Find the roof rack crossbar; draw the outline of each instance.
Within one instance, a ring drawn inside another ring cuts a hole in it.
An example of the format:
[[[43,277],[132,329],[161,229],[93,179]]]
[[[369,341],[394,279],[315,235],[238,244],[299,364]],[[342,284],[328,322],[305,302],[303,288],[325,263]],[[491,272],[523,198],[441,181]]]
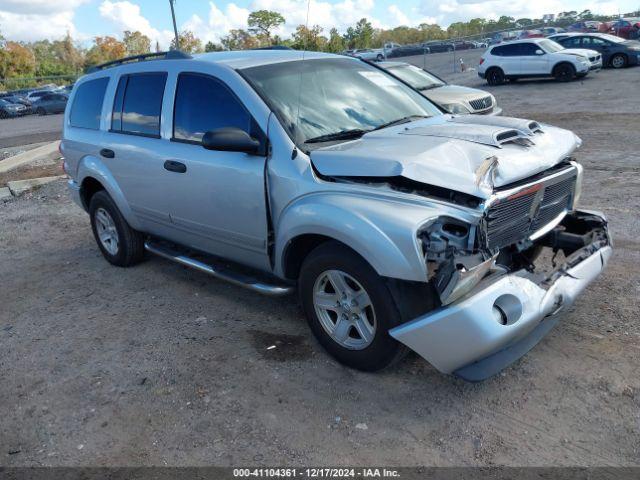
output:
[[[125,64],[138,62],[155,59],[191,59],[192,56],[179,50],[168,50],[170,51],[162,52],[148,53],[126,57],[101,64],[93,66],[88,69],[88,73],[91,73],[108,68]]]

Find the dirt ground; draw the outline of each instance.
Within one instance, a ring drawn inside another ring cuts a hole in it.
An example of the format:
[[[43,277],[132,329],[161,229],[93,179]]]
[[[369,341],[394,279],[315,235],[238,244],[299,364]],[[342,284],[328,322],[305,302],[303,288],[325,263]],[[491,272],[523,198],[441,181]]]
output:
[[[578,156],[586,168],[582,205],[608,214],[616,250],[606,273],[593,283],[552,332],[529,354],[494,378],[475,385],[441,374],[415,355],[380,374],[366,374],[344,368],[329,358],[312,338],[295,298],[268,299],[154,257],[132,269],[115,268],[103,260],[92,238],[87,215],[69,201],[62,180],[0,206],[0,465],[394,465],[497,465],[578,466],[640,465],[640,327],[638,323],[640,246],[640,154],[638,138],[640,68],[602,72],[581,81],[562,85],[547,81],[521,82],[491,89],[507,114],[535,119],[574,129],[585,142]],[[459,75],[460,82],[476,86],[483,84],[473,73]]]

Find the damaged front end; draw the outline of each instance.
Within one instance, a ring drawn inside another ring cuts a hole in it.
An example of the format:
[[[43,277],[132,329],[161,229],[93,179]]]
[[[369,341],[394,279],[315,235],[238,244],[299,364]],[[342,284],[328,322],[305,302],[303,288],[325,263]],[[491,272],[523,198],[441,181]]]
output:
[[[490,204],[482,222],[474,226],[449,217],[441,217],[429,223],[419,233],[431,281],[440,298],[441,307],[391,330],[391,335],[421,355],[440,371],[454,374],[470,381],[479,381],[493,375],[526,353],[546,334],[557,321],[556,314],[572,305],[576,298],[603,270],[612,252],[606,219],[599,213],[569,209],[576,199],[575,187],[569,189],[570,195],[564,196],[565,186],[556,186],[569,177],[561,175],[542,187],[554,201],[547,204],[550,209],[558,209],[558,204],[563,206],[562,215],[546,212],[551,224],[534,225],[545,196],[523,184],[523,189],[538,196],[537,208],[528,204],[524,194],[513,199],[508,208],[512,213],[526,205],[529,218],[526,229],[520,228],[519,240],[511,241],[512,231],[505,224],[498,237],[490,235]],[[510,217],[512,225],[518,218]]]

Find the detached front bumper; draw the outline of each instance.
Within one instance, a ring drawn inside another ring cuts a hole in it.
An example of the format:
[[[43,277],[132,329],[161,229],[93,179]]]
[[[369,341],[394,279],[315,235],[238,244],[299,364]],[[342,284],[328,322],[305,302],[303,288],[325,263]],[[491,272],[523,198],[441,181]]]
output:
[[[576,216],[586,216],[598,223],[598,235],[593,235],[595,241],[578,249],[568,256],[564,264],[545,277],[522,270],[508,274],[497,272],[489,275],[474,288],[469,294],[453,303],[394,328],[390,332],[391,336],[415,351],[443,373],[451,373],[471,381],[478,381],[492,376],[525,354],[538,343],[557,321],[557,314],[572,305],[577,297],[604,269],[612,253],[605,219],[601,215],[588,212],[575,212]],[[574,237],[589,236],[589,232],[578,232]]]

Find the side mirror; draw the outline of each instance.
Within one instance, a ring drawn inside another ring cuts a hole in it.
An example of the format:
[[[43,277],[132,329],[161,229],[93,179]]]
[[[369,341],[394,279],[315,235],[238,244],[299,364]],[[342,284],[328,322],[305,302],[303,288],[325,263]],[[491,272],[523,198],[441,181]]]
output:
[[[541,49],[537,49],[535,52],[536,55],[544,55],[545,52],[542,50]]]
[[[252,137],[243,130],[235,127],[227,127],[209,131],[205,133],[202,139],[202,145],[205,149],[218,151],[239,152],[243,152],[249,154],[256,154],[260,147],[260,142]]]

